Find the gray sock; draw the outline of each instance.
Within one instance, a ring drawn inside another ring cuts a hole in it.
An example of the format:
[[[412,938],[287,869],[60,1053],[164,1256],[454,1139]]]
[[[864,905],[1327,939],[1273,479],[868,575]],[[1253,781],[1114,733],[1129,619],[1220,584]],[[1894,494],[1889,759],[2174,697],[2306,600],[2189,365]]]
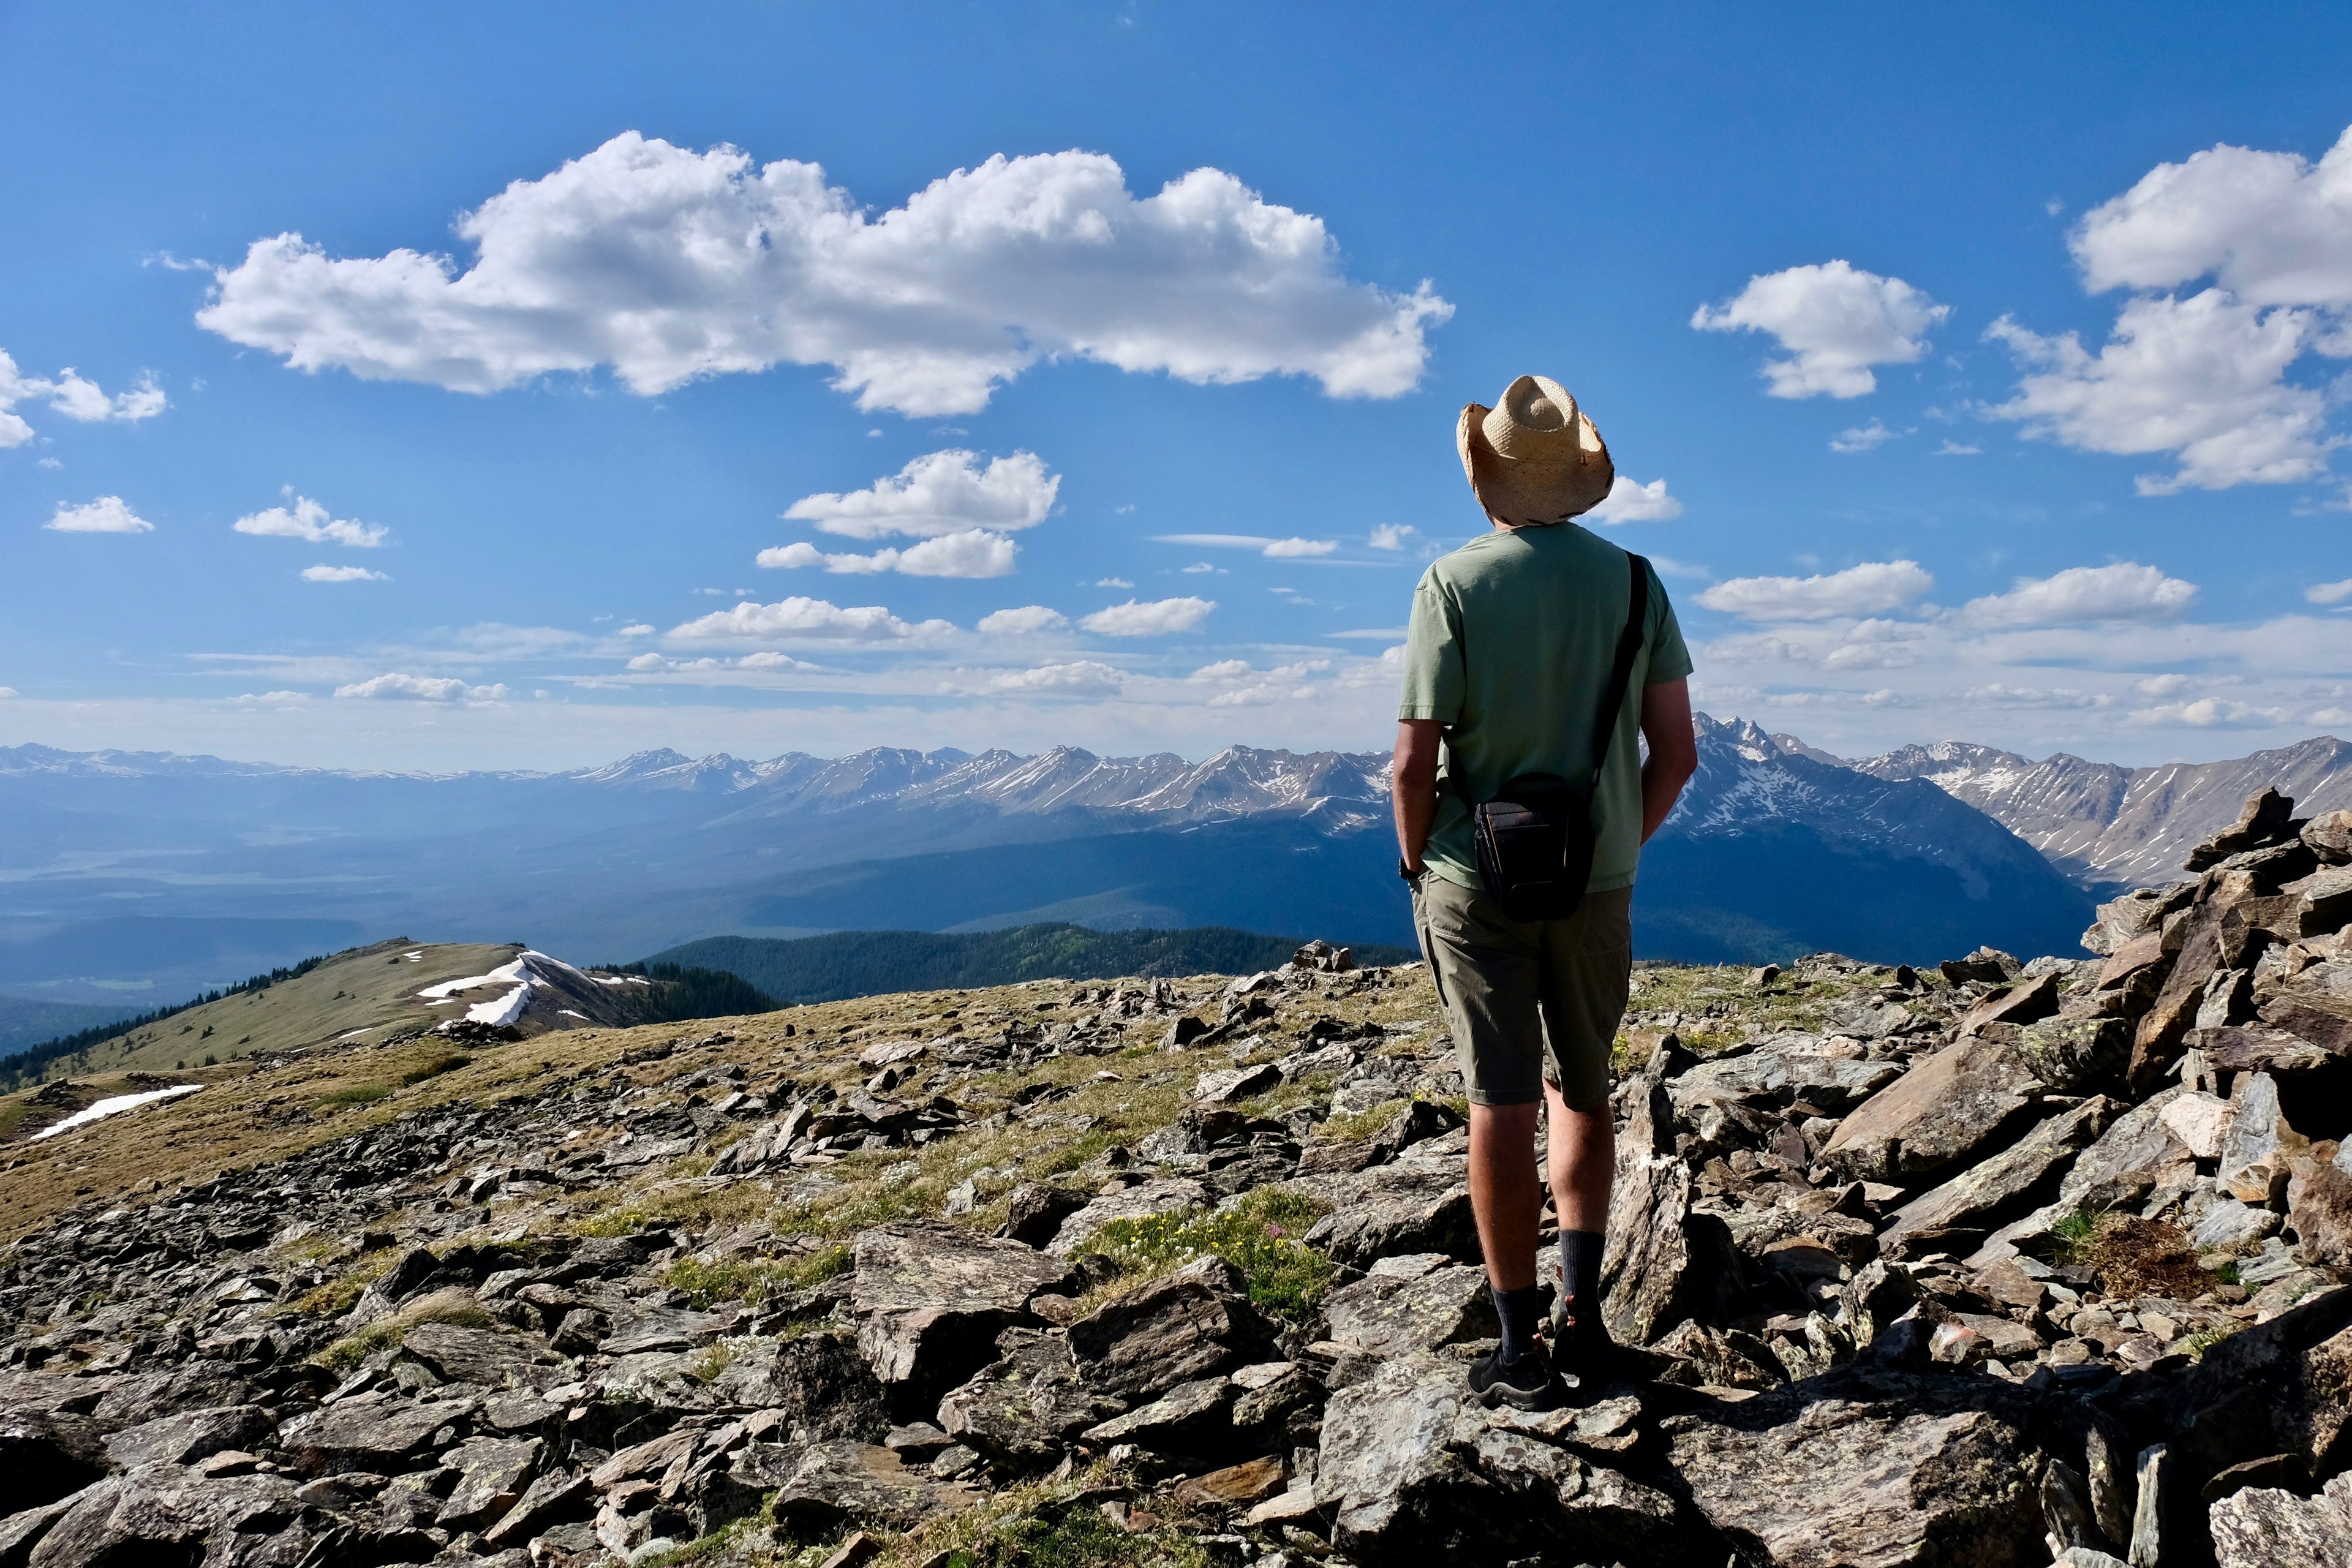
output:
[[[1490,1292],[1501,1324],[1502,1342],[1498,1360],[1507,1364],[1528,1353],[1535,1346],[1540,1313],[1539,1289],[1533,1285],[1507,1292],[1490,1286]]]

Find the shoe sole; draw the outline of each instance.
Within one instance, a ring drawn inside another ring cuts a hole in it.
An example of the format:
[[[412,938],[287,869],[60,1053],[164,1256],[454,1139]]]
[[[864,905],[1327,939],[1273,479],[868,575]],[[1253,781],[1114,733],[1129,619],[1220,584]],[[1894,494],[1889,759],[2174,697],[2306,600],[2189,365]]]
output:
[[[1500,1404],[1526,1413],[1541,1414],[1558,1408],[1565,1400],[1565,1390],[1556,1383],[1533,1390],[1522,1390],[1497,1382],[1477,1394],[1484,1406],[1491,1409]]]

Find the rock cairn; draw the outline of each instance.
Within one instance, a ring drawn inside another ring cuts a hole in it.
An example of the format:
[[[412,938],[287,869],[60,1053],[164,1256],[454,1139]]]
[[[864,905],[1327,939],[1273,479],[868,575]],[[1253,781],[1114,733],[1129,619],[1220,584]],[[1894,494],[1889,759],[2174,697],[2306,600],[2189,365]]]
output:
[[[2352,813],[2302,821],[2271,791],[2190,858],[2189,879],[2104,905],[2082,961],[1978,952],[1923,972],[1814,955],[1696,993],[1662,968],[1639,972],[1615,1102],[1621,1131],[1603,1310],[1626,1364],[1542,1416],[1480,1406],[1463,1373],[1495,1331],[1469,1215],[1458,1079],[1418,967],[1369,971],[1319,942],[1285,969],[1231,982],[1087,984],[929,1037],[861,1040],[819,1073],[774,1071],[775,1022],[658,1046],[487,1104],[445,1103],[247,1169],[49,1224],[0,1258],[0,1567],[488,1563],[555,1568],[640,1562],[682,1547],[713,1564],[1010,1563],[1048,1535],[1064,1560],[1305,1565],[1493,1563],[2300,1565],[2352,1557]],[[1171,1108],[1147,1133],[1102,1142],[1108,1097],[1152,1091]],[[993,1159],[994,1140],[1051,1133],[1077,1152],[1051,1175]],[[1153,1266],[1133,1238],[1183,1223],[1220,1239]],[[794,1226],[847,1194],[877,1205],[870,1224]],[[917,1213],[886,1200],[934,1169],[961,1176]]]

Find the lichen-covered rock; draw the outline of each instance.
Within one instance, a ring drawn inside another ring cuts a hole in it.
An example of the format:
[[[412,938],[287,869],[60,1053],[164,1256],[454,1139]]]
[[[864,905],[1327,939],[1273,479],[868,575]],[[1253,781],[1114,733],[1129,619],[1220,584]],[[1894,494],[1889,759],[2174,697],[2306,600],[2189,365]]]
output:
[[[1929,1177],[1958,1167],[2000,1143],[2018,1121],[2029,1115],[2047,1087],[2014,1043],[1966,1037],[1921,1060],[1846,1117],[1821,1152],[1822,1161],[1858,1178],[1889,1181]]]
[[[1672,1417],[1663,1424],[1674,1469],[1689,1489],[1691,1503],[1737,1550],[1780,1568],[1889,1568],[1956,1563],[2023,1565],[2046,1560],[2038,1491],[2044,1458],[2027,1438],[2030,1402],[1983,1384],[1844,1373],[1840,1383],[1779,1391],[1707,1414]]]
[[[114,1465],[125,1469],[146,1464],[191,1465],[222,1451],[250,1447],[272,1433],[276,1423],[261,1406],[248,1405],[183,1413],[141,1424],[118,1432],[106,1440],[105,1453]]]
[[[1248,1302],[1246,1282],[1230,1262],[1211,1255],[1112,1300],[1069,1327],[1068,1340],[1087,1386],[1132,1404],[1156,1399],[1178,1385],[1255,1360],[1272,1339],[1272,1330]]]
[[[890,1426],[884,1387],[850,1342],[831,1333],[811,1333],[782,1341],[756,1338],[728,1342],[733,1353],[709,1386],[718,1397],[736,1408],[775,1412],[779,1427],[798,1442],[843,1437],[869,1442],[879,1441]]]
[[[1358,1172],[1304,1177],[1289,1184],[1331,1205],[1333,1208],[1308,1231],[1306,1240],[1347,1266],[1364,1269],[1383,1257],[1441,1252],[1466,1263],[1480,1259],[1464,1164],[1466,1138],[1455,1133],[1418,1143],[1393,1163]]]
[[[1898,1254],[1912,1236],[1967,1226],[1987,1227],[2005,1222],[2032,1204],[2045,1184],[2054,1187],[2059,1175],[2079,1151],[2105,1133],[2119,1109],[2105,1097],[2095,1096],[2079,1106],[2045,1120],[2011,1147],[1966,1170],[1900,1207],[1879,1235],[1881,1248]]]
[[[1323,1307],[1329,1339],[1362,1353],[1394,1354],[1497,1334],[1499,1331],[1484,1269],[1459,1264],[1440,1253],[1385,1258],[1374,1262],[1363,1279],[1330,1292]]]
[[[473,1398],[402,1401],[362,1395],[309,1413],[280,1427],[278,1441],[289,1451],[308,1456],[313,1469],[354,1468],[391,1474],[405,1468],[404,1460],[425,1447],[440,1429],[461,1427],[477,1407]]]
[[[1513,1553],[1492,1549],[1522,1544],[1526,1536],[1499,1488],[1476,1474],[1449,1446],[1468,1394],[1462,1365],[1425,1352],[1382,1362],[1370,1377],[1334,1394],[1326,1408],[1316,1476],[1316,1496],[1333,1510],[1333,1543],[1359,1561],[1376,1564],[1466,1560],[1466,1552],[1491,1552],[1493,1561]]]
[[[995,1336],[1024,1315],[1029,1300],[1063,1283],[1071,1274],[1067,1262],[1011,1239],[992,1238],[944,1225],[905,1223],[861,1231],[855,1247],[856,1273],[852,1304],[862,1316],[858,1347],[888,1394],[894,1415],[928,1417],[940,1397],[992,1359]]]
[[[2326,1564],[2352,1563],[2352,1472],[2334,1478],[2315,1497],[2303,1497],[2283,1489],[2257,1488],[2243,1489],[2211,1505],[2210,1525],[2217,1568],[2281,1568],[2286,1564]]]
[[[1117,1413],[1119,1402],[1092,1391],[1082,1379],[1066,1332],[1012,1328],[998,1338],[999,1359],[945,1396],[939,1405],[939,1421],[946,1435],[1015,1469],[1043,1468],[1057,1461],[1079,1433]]]
[[[1724,1221],[1694,1208],[1695,1184],[1688,1166],[1674,1156],[1643,1153],[1631,1140],[1622,1147],[1612,1196],[1601,1282],[1603,1318],[1612,1334],[1622,1342],[1646,1345],[1684,1320],[1713,1321],[1738,1290],[1738,1263]]]
[[[139,1467],[90,1487],[43,1535],[27,1558],[29,1568],[112,1568],[115,1564],[256,1562],[266,1543],[268,1562],[290,1563],[299,1561],[311,1538],[303,1524],[307,1511],[290,1482],[279,1476],[205,1477],[192,1469],[156,1463]]]

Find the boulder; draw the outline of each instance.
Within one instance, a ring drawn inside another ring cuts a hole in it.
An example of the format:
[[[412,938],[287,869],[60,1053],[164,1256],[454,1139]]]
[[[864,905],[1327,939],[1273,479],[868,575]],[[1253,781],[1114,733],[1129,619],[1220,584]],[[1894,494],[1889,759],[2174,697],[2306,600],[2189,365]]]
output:
[[[305,1511],[291,1483],[280,1476],[257,1474],[212,1478],[175,1466],[154,1464],[136,1468],[89,1488],[47,1530],[26,1559],[30,1568],[96,1568],[111,1565],[254,1562],[252,1548],[237,1549],[241,1537],[268,1536],[269,1561],[292,1564],[302,1557],[310,1539],[299,1523]]]
[[[2269,785],[2248,795],[2235,822],[2192,848],[2184,864],[2185,869],[2201,870],[2244,851],[2273,844],[2292,837],[2293,800]]]
[[[105,1452],[115,1467],[126,1469],[147,1464],[193,1465],[217,1453],[254,1446],[271,1434],[276,1425],[269,1413],[257,1405],[247,1405],[184,1413],[150,1421],[119,1431],[106,1440]]]
[[[499,1521],[517,1503],[541,1467],[544,1447],[538,1438],[511,1439],[476,1437],[460,1444],[440,1457],[442,1465],[459,1471],[459,1479],[434,1521],[437,1527],[453,1531],[481,1531]]]
[[[1822,1161],[1859,1178],[1886,1181],[1937,1175],[1999,1145],[2017,1121],[2030,1114],[2047,1087],[2014,1044],[1965,1037],[1919,1062],[1847,1116],[1821,1152]]]
[[[1242,1067],[1201,1073],[1194,1085],[1193,1098],[1202,1104],[1232,1105],[1278,1087],[1281,1081],[1281,1072],[1274,1063],[1267,1063],[1251,1067]]]
[[[2352,809],[2339,809],[2315,816],[2304,826],[2301,840],[2323,864],[2342,865],[2352,862]]]
[[[1469,1395],[1462,1364],[1424,1351],[1384,1361],[1365,1379],[1333,1394],[1325,1410],[1315,1482],[1317,1499],[1333,1510],[1332,1541],[1340,1550],[1364,1563],[1418,1565],[1444,1561],[1502,1561],[1534,1548],[1522,1513],[1506,1507],[1502,1490],[1477,1474],[1450,1447],[1454,1427]]]
[[[2352,1403],[2344,1394],[2352,1384],[2352,1289],[2337,1289],[2316,1293],[2275,1318],[2222,1339],[2174,1384],[2151,1388],[2137,1396],[2135,1411],[2144,1430],[2165,1432],[2192,1487],[2234,1465],[2277,1455],[2297,1456],[2313,1474],[2326,1474],[2331,1463],[2339,1464],[2352,1420]]]
[[[779,1526],[804,1538],[831,1533],[848,1524],[862,1522],[904,1530],[939,1514],[957,1511],[977,1500],[962,1487],[940,1484],[906,1468],[897,1453],[886,1447],[844,1440],[832,1440],[770,1454],[775,1445],[755,1445],[737,1458],[736,1471],[750,1486],[774,1485],[773,1515]]]
[[[2161,989],[2137,1024],[2126,1079],[2135,1093],[2147,1093],[2170,1073],[2179,1060],[2185,1035],[2195,1024],[2209,982],[2217,971],[2247,967],[2260,943],[2259,935],[2234,907],[2208,903],[2197,905],[2189,915],[2181,949]]]
[[[1783,1389],[1705,1414],[1672,1417],[1662,1424],[1673,1468],[1689,1489],[1690,1503],[1736,1546],[1736,1554],[1790,1568],[1880,1568],[1930,1563],[2031,1563],[2046,1555],[2038,1491],[2044,1459],[2025,1436],[2032,1425],[2030,1397],[1979,1379],[1953,1380],[1843,1372],[1800,1389]]]
[[[1099,1450],[1128,1442],[1158,1454],[1226,1458],[1234,1438],[1229,1411],[1236,1391],[1228,1377],[1215,1376],[1181,1383],[1157,1399],[1088,1429],[1082,1437]]]
[[[2120,1086],[2130,1057],[2132,1028],[2122,1016],[2060,1016],[2026,1026],[2016,1041],[2020,1053],[2036,1076],[2054,1093],[2078,1093],[2095,1089],[2113,1089]]]
[[[2285,1173],[2282,1151],[2282,1133],[2292,1133],[2284,1118],[2276,1082],[2265,1072],[2247,1074],[2233,1086],[2234,1112],[2212,1155],[2221,1188],[2249,1203],[2267,1203],[2284,1184]]]
[[[1349,1268],[1365,1268],[1382,1257],[1438,1252],[1469,1263],[1480,1258],[1466,1182],[1457,1143],[1467,1144],[1457,1133],[1419,1143],[1396,1162],[1364,1171],[1300,1178],[1291,1185],[1332,1205],[1332,1210],[1310,1229],[1305,1240]]]
[[[1483,1268],[1457,1264],[1442,1253],[1384,1258],[1374,1262],[1363,1279],[1332,1290],[1322,1305],[1329,1340],[1363,1353],[1391,1356],[1496,1334],[1499,1328]]]
[[[1979,1002],[1961,1020],[1960,1034],[1976,1034],[1988,1025],[2000,1023],[2023,1026],[2049,1018],[2059,1011],[2061,1001],[2059,976],[2053,972],[2022,980]]]
[[[999,1359],[941,1399],[938,1412],[943,1440],[949,1436],[1015,1470],[1043,1468],[1059,1460],[1077,1435],[1118,1412],[1119,1403],[1092,1391],[1082,1379],[1066,1333],[1018,1328],[1005,1330],[998,1340]]]
[[[2072,1163],[2060,1184],[2057,1202],[2066,1208],[2110,1209],[2148,1193],[2163,1174],[2186,1163],[2193,1165],[2193,1155],[2163,1120],[2164,1110],[2187,1090],[2177,1086],[2164,1090],[2120,1116]]]
[[[99,1425],[74,1415],[18,1409],[0,1414],[0,1518],[55,1502],[101,1479],[118,1462],[110,1458]]]
[[[483,1533],[488,1543],[495,1549],[522,1545],[555,1526],[586,1521],[593,1511],[592,1491],[586,1478],[577,1473],[544,1473],[532,1481],[510,1509]]]
[[[1611,1203],[1601,1283],[1603,1320],[1618,1341],[1646,1345],[1684,1320],[1713,1321],[1736,1296],[1740,1273],[1725,1221],[1694,1208],[1695,1183],[1688,1165],[1674,1156],[1643,1152],[1638,1141],[1630,1137],[1622,1143]]]
[[[2298,1237],[2298,1256],[2309,1263],[2352,1269],[2352,1142],[2341,1145],[2335,1159],[2324,1163],[2309,1157],[2294,1163],[2287,1187],[2288,1221]]]
[[[1457,1420],[1453,1445],[1477,1474],[1491,1481],[1505,1497],[1505,1509],[1523,1515],[1547,1562],[1651,1562],[1677,1560],[1692,1542],[1679,1539],[1674,1499],[1612,1469],[1601,1468],[1532,1432],[1507,1415],[1495,1420],[1483,1411],[1465,1410]]]
[[[786,1163],[793,1145],[803,1135],[812,1110],[807,1104],[793,1106],[783,1117],[752,1128],[719,1155],[710,1169],[710,1175],[750,1175]]]
[[[1225,1511],[1243,1510],[1265,1500],[1282,1489],[1286,1474],[1283,1458],[1269,1456],[1191,1478],[1175,1488],[1172,1495],[1177,1501],[1192,1508]]]
[[[709,1385],[714,1394],[731,1407],[775,1412],[778,1426],[800,1441],[844,1438],[877,1442],[889,1428],[886,1389],[852,1342],[833,1333],[813,1333],[784,1340],[755,1338],[730,1342],[734,1353]]]
[[[1072,1272],[1066,1261],[1013,1240],[987,1237],[941,1224],[900,1223],[861,1231],[855,1245],[854,1309],[862,1316],[858,1347],[887,1393],[894,1415],[929,1416],[941,1395],[992,1360],[996,1335],[1025,1315],[1029,1300],[1063,1284]]]
[[[528,1369],[546,1352],[543,1341],[446,1322],[428,1322],[415,1325],[405,1332],[401,1345],[404,1354],[425,1364],[444,1381],[467,1383],[491,1389],[509,1387],[528,1381]]]
[[[2303,879],[2290,889],[2296,895],[2294,935],[2306,938],[2326,936],[2352,925],[2352,866],[2332,866]]]
[[[2316,1497],[2303,1497],[2284,1489],[2252,1488],[2239,1490],[2211,1505],[2210,1527],[2217,1568],[2275,1568],[2293,1563],[2318,1564],[2352,1563],[2352,1471],[2330,1480]]]
[[[2046,1184],[2053,1187],[2080,1150],[2094,1142],[2112,1123],[2119,1107],[2104,1097],[2095,1096],[2082,1104],[2044,1120],[2014,1144],[1906,1204],[1896,1211],[1878,1238],[1881,1248],[1899,1256],[1910,1237],[1958,1227],[1989,1228],[2002,1224],[2033,1204]]]
[[[1047,1247],[1069,1217],[1084,1209],[1089,1201],[1086,1194],[1076,1190],[1043,1184],[1026,1183],[1014,1188],[1008,1200],[1007,1219],[996,1235],[1035,1247]]]
[[[405,1460],[424,1447],[441,1427],[461,1426],[477,1407],[474,1399],[396,1401],[360,1396],[311,1411],[282,1426],[278,1437],[281,1447],[304,1458],[310,1470],[357,1469],[393,1474],[406,1468]]]
[[[1270,1328],[1247,1301],[1247,1285],[1236,1268],[1223,1258],[1210,1255],[1115,1299],[1069,1327],[1068,1341],[1087,1386],[1134,1404],[1155,1399],[1182,1383],[1202,1378],[1255,1360],[1273,1338]]]
[[[1678,1109],[1711,1100],[1757,1101],[1784,1107],[1801,1098],[1827,1114],[1841,1114],[1902,1075],[1899,1063],[1868,1058],[1853,1041],[1804,1035],[1781,1036],[1738,1056],[1703,1062],[1673,1079],[1667,1089]]]

